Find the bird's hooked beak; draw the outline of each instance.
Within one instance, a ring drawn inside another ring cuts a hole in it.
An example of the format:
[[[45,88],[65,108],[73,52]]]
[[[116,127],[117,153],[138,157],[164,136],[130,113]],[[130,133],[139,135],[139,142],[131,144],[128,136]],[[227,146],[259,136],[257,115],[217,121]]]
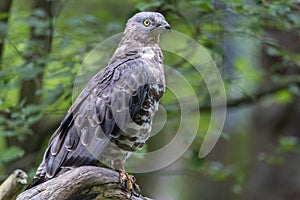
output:
[[[163,21],[161,21],[158,25],[158,26],[168,30],[172,29],[171,28],[171,26],[167,23],[169,22]]]
[[[169,30],[171,29],[171,27],[165,20],[162,24],[162,27]]]

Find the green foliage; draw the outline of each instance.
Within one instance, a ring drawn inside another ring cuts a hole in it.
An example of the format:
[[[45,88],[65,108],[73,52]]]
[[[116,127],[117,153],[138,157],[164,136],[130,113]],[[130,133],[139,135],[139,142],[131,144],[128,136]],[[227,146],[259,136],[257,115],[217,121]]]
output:
[[[264,161],[271,164],[275,164],[279,165],[283,163],[285,160],[285,155],[292,152],[295,153],[299,154],[300,152],[300,147],[299,138],[294,136],[282,136],[278,138],[278,145],[274,145],[270,151],[268,152],[262,152],[258,155],[258,159],[262,161]]]
[[[5,153],[2,153],[0,160],[0,166],[5,164],[9,162],[10,161],[14,160],[14,159],[22,157],[24,155],[24,151],[18,147],[16,146],[12,146],[8,148],[3,152]]]
[[[58,16],[50,20],[44,20],[46,14],[42,9],[31,10],[27,1],[15,0],[11,13],[0,13],[0,19],[5,19],[9,14],[9,25],[3,57],[1,61],[0,84],[0,173],[10,161],[23,157],[25,153],[23,149],[17,146],[7,146],[7,140],[24,141],[25,138],[35,136],[31,127],[46,117],[56,122],[60,121],[72,102],[73,83],[84,59],[95,46],[109,37],[122,31],[128,18],[136,11],[152,10],[162,12],[170,23],[173,29],[188,35],[205,47],[221,71],[226,89],[229,104],[243,98],[252,103],[259,102],[257,92],[266,82],[287,87],[278,91],[267,94],[268,100],[263,100],[264,105],[277,104],[288,105],[294,102],[300,96],[299,83],[300,52],[289,50],[281,41],[276,41],[268,33],[273,30],[284,33],[299,33],[300,19],[299,0],[256,1],[236,0],[212,1],[200,0],[173,0],[165,1],[161,0],[99,1],[95,0],[87,1],[68,1],[59,6]],[[200,126],[196,137],[191,147],[184,155],[185,162],[182,167],[204,175],[218,182],[231,181],[230,189],[235,194],[242,193],[251,160],[249,153],[245,148],[252,148],[249,141],[253,133],[250,114],[246,115],[242,112],[237,112],[235,118],[231,118],[231,114],[240,107],[244,108],[243,101],[229,112],[229,118],[234,122],[227,122],[228,130],[224,131],[221,142],[235,147],[222,155],[230,154],[230,158],[218,158],[199,159],[198,152],[211,121],[211,115],[209,111],[201,112]],[[209,92],[203,78],[189,63],[168,52],[164,52],[165,62],[184,76],[192,86],[197,96],[200,107],[209,107],[211,101]],[[282,136],[272,147],[264,152],[260,152],[255,161],[265,161],[270,164],[280,164],[285,161],[285,154],[291,153],[300,154],[298,137],[290,136]],[[169,118],[163,131],[164,137],[157,142],[152,138],[156,146],[161,146],[166,141],[172,140],[180,123],[180,105],[172,91],[167,90],[162,102]],[[40,97],[40,101],[35,104],[28,104],[25,99],[20,99],[22,83],[29,80],[41,85],[33,94]],[[38,36],[48,36],[51,32],[48,27],[53,23],[51,52],[45,56],[45,48],[40,42],[31,40],[30,32],[34,26],[34,34]],[[260,59],[261,51],[277,62],[271,66],[266,66]],[[7,30],[7,26],[0,25],[0,36]],[[242,139],[234,135],[247,135],[247,139]],[[193,54],[193,49],[187,43],[186,53],[189,49]],[[141,152],[145,152],[152,148],[148,145]],[[181,93],[189,93],[187,89],[183,87]],[[190,123],[194,123],[192,112]],[[229,48],[226,44],[233,45]],[[235,138],[238,142],[234,143]]]
[[[292,102],[293,98],[293,97],[292,93],[288,90],[283,90],[278,92],[277,92],[274,97],[275,101],[282,104],[288,104]]]
[[[145,2],[135,1],[137,2],[136,7],[139,10],[144,11],[151,10],[151,8],[154,8],[162,6],[163,2],[164,1],[158,0],[150,2]]]

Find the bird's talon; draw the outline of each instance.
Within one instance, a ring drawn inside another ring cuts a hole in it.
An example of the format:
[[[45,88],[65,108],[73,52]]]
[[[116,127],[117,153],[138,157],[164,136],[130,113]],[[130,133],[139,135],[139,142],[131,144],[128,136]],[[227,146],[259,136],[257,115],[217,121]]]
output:
[[[136,178],[134,176],[130,175],[126,172],[122,170],[118,173],[120,173],[120,181],[121,185],[127,189],[131,192],[131,196],[133,195],[139,197],[140,195],[140,189],[138,184],[136,184]]]
[[[126,187],[127,177],[127,173],[123,171],[120,171],[120,182],[123,187]]]

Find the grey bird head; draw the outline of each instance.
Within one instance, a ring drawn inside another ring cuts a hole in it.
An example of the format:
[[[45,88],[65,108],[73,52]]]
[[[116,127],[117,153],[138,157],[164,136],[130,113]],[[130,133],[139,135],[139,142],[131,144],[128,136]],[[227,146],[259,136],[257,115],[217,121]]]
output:
[[[159,37],[163,30],[171,28],[167,21],[165,19],[163,15],[157,12],[139,12],[129,19],[126,25],[125,32],[124,30],[124,35],[128,41],[129,39],[143,44],[152,43],[158,43],[159,41]]]

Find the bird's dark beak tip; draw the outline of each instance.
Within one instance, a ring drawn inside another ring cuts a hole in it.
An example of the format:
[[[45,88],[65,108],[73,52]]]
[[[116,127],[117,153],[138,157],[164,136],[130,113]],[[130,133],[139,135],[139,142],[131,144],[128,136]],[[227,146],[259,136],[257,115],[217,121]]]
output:
[[[171,28],[171,26],[169,25],[170,24],[165,21],[164,21],[160,23],[160,27],[164,28],[165,29],[170,30]]]
[[[169,25],[165,25],[164,28],[168,30],[172,29],[171,28],[171,26]]]

